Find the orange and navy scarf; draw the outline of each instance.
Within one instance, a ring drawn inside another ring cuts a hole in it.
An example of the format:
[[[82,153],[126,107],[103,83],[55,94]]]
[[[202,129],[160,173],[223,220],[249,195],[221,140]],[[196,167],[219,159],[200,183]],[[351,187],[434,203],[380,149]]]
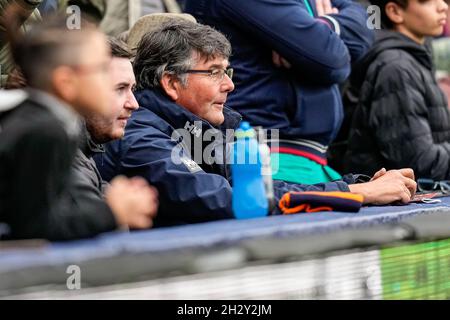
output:
[[[279,207],[284,214],[292,214],[304,212],[309,213],[324,211],[358,212],[363,203],[363,195],[347,192],[289,192],[284,194],[279,203]]]

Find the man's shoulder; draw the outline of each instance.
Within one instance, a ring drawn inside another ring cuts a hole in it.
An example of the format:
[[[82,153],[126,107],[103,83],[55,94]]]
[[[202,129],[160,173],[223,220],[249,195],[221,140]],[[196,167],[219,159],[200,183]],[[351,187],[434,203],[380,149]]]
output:
[[[410,55],[404,50],[400,48],[388,48],[378,53],[378,54],[371,64],[379,65],[379,66],[384,68],[399,69],[403,68],[407,65],[411,64],[412,61]]]
[[[76,151],[73,161],[72,165],[73,169],[78,170],[82,169],[83,168],[90,170],[92,165],[92,159],[85,155],[83,151],[79,148]]]
[[[125,132],[125,136],[119,140],[113,141],[107,145],[107,153],[110,153],[113,149],[118,154],[124,155],[133,150],[138,150],[144,148],[148,150],[157,148],[159,153],[167,149],[171,149],[173,144],[172,136],[175,130],[169,123],[150,110],[143,108],[141,108],[134,112],[127,125]]]
[[[395,48],[391,48],[379,53],[377,57],[372,61],[368,69],[366,80],[367,80],[373,83],[375,82],[387,84],[389,82],[401,82],[402,80],[409,79],[420,78],[418,72],[420,67],[418,62],[405,50]],[[374,80],[378,78],[378,82]]]
[[[161,117],[154,112],[146,108],[140,107],[137,111],[133,112],[126,129],[126,136],[133,136],[140,133],[143,134],[158,134],[158,132],[162,132],[166,134],[170,134],[173,129],[170,124]]]
[[[389,61],[391,65],[395,64],[400,66],[401,67],[406,67],[411,65],[412,64],[417,64],[418,62],[414,56],[407,50],[406,50],[402,48],[390,48],[383,51],[380,55],[380,56],[382,60],[387,62]]]
[[[50,132],[64,135],[64,130],[53,114],[43,107],[33,101],[27,99],[13,108],[2,113],[0,111],[0,119],[1,133],[35,133],[44,135]]]
[[[101,200],[102,188],[102,181],[99,174],[95,163],[93,159],[85,155],[81,149],[78,149],[73,160],[71,168],[72,168],[72,182],[79,192],[83,192],[87,195],[89,194],[93,197],[100,198]]]

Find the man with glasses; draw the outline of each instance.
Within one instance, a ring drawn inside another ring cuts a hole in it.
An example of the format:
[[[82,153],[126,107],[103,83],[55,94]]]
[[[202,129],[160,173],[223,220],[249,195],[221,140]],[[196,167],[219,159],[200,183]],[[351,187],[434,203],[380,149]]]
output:
[[[158,189],[160,204],[155,226],[191,223],[233,218],[231,199],[232,191],[229,167],[226,162],[229,154],[229,144],[233,139],[233,130],[238,127],[242,119],[239,114],[225,106],[228,95],[234,88],[229,61],[232,47],[224,35],[210,27],[193,22],[180,20],[167,23],[145,35],[138,46],[134,64],[137,86],[135,94],[140,107],[132,116],[127,126],[124,139],[107,144],[105,157],[95,159],[104,179],[109,180],[120,174],[131,176],[140,175]],[[274,181],[275,197],[279,200],[285,192],[310,190],[321,191],[350,191],[363,194],[367,203],[384,204],[399,200],[408,203],[416,188],[412,171],[406,169],[402,171],[379,172],[372,182],[357,184],[354,176],[348,176],[344,180],[315,185],[290,184],[280,181]],[[277,208],[272,214],[280,213]]]
[[[339,84],[343,83],[349,75],[352,63],[363,57],[373,41],[373,30],[367,27],[368,18],[365,9],[355,1],[346,0],[186,0],[184,9],[201,23],[209,25],[226,35],[233,47],[233,54],[230,61],[235,69],[236,90],[230,95],[228,105],[240,113],[254,126],[278,130],[278,135],[268,139],[272,152],[273,178],[288,182],[306,184],[322,183],[341,179],[338,169],[328,164],[328,148],[336,137],[343,120],[343,108]]]

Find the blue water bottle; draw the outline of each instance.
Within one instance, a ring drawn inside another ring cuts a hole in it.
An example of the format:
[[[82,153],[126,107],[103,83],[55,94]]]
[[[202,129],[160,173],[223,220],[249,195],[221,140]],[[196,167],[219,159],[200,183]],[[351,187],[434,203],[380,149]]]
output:
[[[262,217],[268,215],[268,205],[262,173],[262,166],[261,157],[259,151],[259,146],[255,132],[248,122],[242,122],[239,129],[235,131],[236,141],[233,146],[232,155],[232,162],[231,166],[233,186],[232,202],[232,206],[234,214],[237,219],[244,219]]]

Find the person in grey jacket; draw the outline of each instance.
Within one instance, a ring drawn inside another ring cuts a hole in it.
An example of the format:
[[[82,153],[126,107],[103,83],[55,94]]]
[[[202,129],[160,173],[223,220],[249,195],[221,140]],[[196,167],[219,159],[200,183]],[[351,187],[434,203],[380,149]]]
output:
[[[72,167],[74,177],[75,189],[79,197],[88,197],[95,201],[102,201],[106,200],[108,204],[116,199],[105,199],[105,193],[109,184],[103,180],[93,159],[95,155],[105,153],[103,143],[122,138],[125,132],[125,126],[133,111],[137,110],[139,106],[134,96],[133,91],[135,84],[135,78],[130,59],[133,55],[128,49],[126,44],[113,38],[109,38],[108,43],[111,51],[112,59],[110,63],[110,70],[113,89],[114,93],[110,102],[110,109],[107,115],[94,113],[84,116],[84,120],[85,124],[80,143]],[[156,214],[157,204],[157,192],[155,188],[149,186],[149,192],[151,196],[149,200],[152,208],[152,218]],[[108,208],[109,211],[115,208]]]

